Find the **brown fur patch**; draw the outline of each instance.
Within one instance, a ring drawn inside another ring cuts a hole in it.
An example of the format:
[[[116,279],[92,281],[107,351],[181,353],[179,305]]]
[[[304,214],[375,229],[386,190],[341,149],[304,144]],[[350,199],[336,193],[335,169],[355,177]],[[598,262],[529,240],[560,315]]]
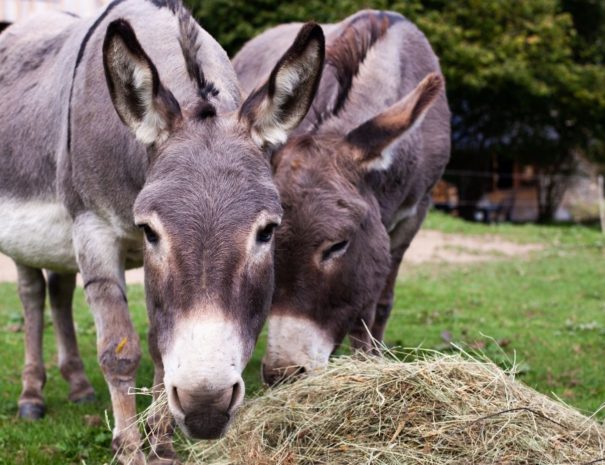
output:
[[[292,170],[298,170],[301,166],[301,160],[297,158],[297,159],[292,160],[291,165]]]
[[[349,133],[346,138],[348,142],[357,147],[362,149],[362,156],[365,161],[370,161],[414,124],[417,119],[432,105],[443,87],[443,78],[436,73],[431,73],[409,94],[401,100],[377,116],[364,123]]]

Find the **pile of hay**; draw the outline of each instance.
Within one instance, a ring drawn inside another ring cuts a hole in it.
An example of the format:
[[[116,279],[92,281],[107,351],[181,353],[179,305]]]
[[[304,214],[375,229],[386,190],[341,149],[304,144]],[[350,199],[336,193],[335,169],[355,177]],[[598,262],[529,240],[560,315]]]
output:
[[[326,370],[315,373],[299,381],[272,389],[245,405],[225,438],[213,443],[199,443],[191,447],[189,464],[258,464],[440,464],[584,464],[605,462],[605,429],[596,422],[522,384],[492,363],[461,356],[440,354],[427,356],[418,361],[402,362],[390,356],[365,358],[343,357],[334,360]]]

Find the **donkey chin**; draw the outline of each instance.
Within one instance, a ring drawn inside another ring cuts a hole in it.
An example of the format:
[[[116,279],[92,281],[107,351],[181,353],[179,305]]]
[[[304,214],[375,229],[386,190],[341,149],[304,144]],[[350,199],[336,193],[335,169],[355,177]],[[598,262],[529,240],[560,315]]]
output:
[[[335,349],[334,338],[324,329],[311,320],[304,317],[279,314],[270,316],[268,322],[268,337],[267,350],[262,363],[262,378],[266,385],[272,385],[295,378],[297,376],[324,366],[328,363],[329,357]]]
[[[177,424],[185,434],[196,439],[214,439],[223,435],[227,429],[232,418],[244,399],[245,387],[241,374],[244,366],[247,352],[235,323],[218,318],[214,320],[205,318],[202,320],[181,322],[176,329],[171,347],[163,358],[165,372],[164,383],[167,394],[169,408]]]

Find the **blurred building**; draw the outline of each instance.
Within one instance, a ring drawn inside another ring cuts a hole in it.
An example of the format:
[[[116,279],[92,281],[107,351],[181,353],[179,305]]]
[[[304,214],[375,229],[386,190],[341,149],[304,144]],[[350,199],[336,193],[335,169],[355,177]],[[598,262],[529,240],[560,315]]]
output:
[[[7,25],[31,15],[51,10],[57,10],[70,12],[82,17],[91,16],[103,6],[107,4],[111,0],[0,0],[0,30],[4,29]]]
[[[539,180],[541,175],[534,166],[521,164],[505,159],[484,157],[479,164],[461,166],[448,166],[444,178],[437,183],[432,193],[433,204],[437,209],[477,221],[490,222],[536,222],[539,217]],[[600,196],[597,183],[598,170],[596,166],[578,155],[575,162],[576,166],[574,174],[556,174],[557,183],[563,183],[566,187],[565,192],[555,212],[555,221],[566,221],[587,222],[598,218]],[[471,213],[461,214],[464,208]]]

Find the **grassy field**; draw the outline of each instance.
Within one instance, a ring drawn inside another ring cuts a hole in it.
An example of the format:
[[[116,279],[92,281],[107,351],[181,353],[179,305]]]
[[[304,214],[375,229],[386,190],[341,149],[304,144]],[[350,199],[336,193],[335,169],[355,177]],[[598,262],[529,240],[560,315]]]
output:
[[[498,363],[507,365],[515,358],[521,380],[540,391],[557,397],[585,412],[594,412],[605,400],[605,289],[604,240],[598,230],[577,226],[489,226],[467,223],[435,213],[429,216],[425,227],[445,232],[472,235],[494,234],[517,242],[538,242],[544,244],[544,250],[522,258],[462,266],[426,264],[404,270],[397,289],[397,298],[386,339],[388,345],[452,350],[451,343],[484,353]],[[109,447],[111,435],[104,418],[111,418],[109,396],[96,361],[93,323],[80,288],[77,293],[75,310],[80,344],[88,373],[97,391],[97,402],[84,406],[70,405],[66,400],[67,386],[59,374],[50,322],[45,333],[45,352],[48,377],[46,391],[47,417],[38,423],[23,423],[16,418],[16,402],[19,394],[23,334],[16,331],[22,318],[14,284],[0,284],[0,355],[2,362],[0,377],[0,464],[64,465],[69,464],[100,464],[110,461]],[[132,314],[144,342],[146,317],[142,287],[136,286],[129,289]],[[262,338],[245,375],[249,393],[260,390],[259,366],[265,343]],[[141,387],[150,385],[152,378],[152,363],[147,355],[142,361],[138,382]],[[147,399],[140,398],[141,407]]]

